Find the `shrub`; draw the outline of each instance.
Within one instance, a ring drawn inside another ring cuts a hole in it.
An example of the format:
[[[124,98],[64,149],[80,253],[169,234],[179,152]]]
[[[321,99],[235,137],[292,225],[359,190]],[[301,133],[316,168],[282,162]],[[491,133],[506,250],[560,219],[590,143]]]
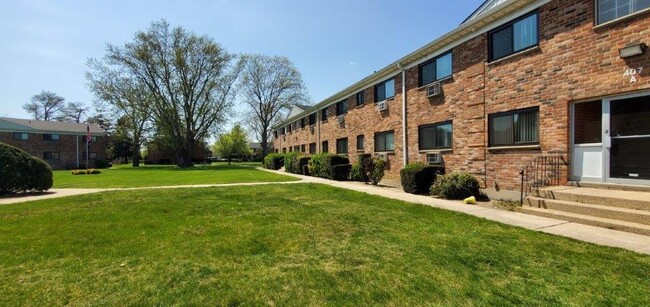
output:
[[[385,173],[385,169],[386,163],[383,159],[377,158],[372,158],[372,169],[368,176],[370,181],[373,185],[377,185],[381,180],[383,177]]]
[[[316,155],[312,156],[308,164],[310,173],[314,176],[324,178],[333,179],[332,166],[337,165],[342,165],[349,164],[349,158],[329,153],[323,153]]]
[[[44,191],[50,189],[53,184],[53,177],[51,168],[46,162],[29,154],[21,149],[0,142],[0,194],[7,194],[20,192],[37,191]]]
[[[303,165],[302,168],[302,174],[306,176],[310,176],[309,166],[307,165]]]
[[[439,176],[431,187],[431,195],[440,196],[447,199],[454,199],[458,200],[473,196],[478,197],[480,196],[480,187],[479,182],[472,174],[461,172],[455,172],[443,176]]]
[[[330,171],[331,175],[331,179],[339,181],[344,181],[349,179],[350,173],[352,166],[349,164],[338,164],[336,165],[332,165]]]
[[[444,174],[444,168],[437,166],[428,166],[421,163],[413,163],[406,166],[400,172],[401,184],[405,192],[413,194],[425,194],[429,192],[430,188],[435,181],[437,174]]]
[[[71,173],[73,175],[86,175],[87,173],[87,171],[85,170],[72,170]]]
[[[104,160],[96,160],[94,163],[94,167],[98,169],[104,169],[110,167],[110,163],[108,161]]]
[[[297,152],[290,152],[286,154],[285,153],[284,160],[285,172],[294,173],[296,173],[300,170],[295,170],[296,162],[301,153]]]
[[[351,168],[350,177],[351,180],[355,181],[359,181],[363,182],[360,172],[360,164],[353,164]]]
[[[277,170],[278,170],[284,166],[284,154],[278,153],[271,153],[273,154],[268,154],[264,159],[264,167],[268,169]]]
[[[296,158],[293,163],[293,169],[294,173],[299,174],[304,174],[304,172],[303,167],[307,165],[311,158],[310,156],[302,155]]]
[[[362,154],[358,156],[358,160],[359,170],[358,181],[364,182],[366,183],[370,181],[370,180],[369,176],[373,169],[373,165],[372,156],[371,154]]]
[[[88,169],[88,174],[93,174],[91,175],[97,174],[101,174],[101,171],[98,169],[90,169],[89,171]]]

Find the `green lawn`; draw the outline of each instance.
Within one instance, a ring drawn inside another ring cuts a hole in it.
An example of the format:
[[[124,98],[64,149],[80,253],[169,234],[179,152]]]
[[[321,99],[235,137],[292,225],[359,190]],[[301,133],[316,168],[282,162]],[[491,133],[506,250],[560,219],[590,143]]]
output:
[[[269,186],[110,192],[12,205],[0,206],[0,305],[171,305],[179,303],[205,305],[366,305],[373,304],[406,305],[583,305],[650,306],[650,257],[619,249],[603,247],[504,225],[456,213],[405,203],[322,185],[298,184]]]
[[[238,164],[228,165],[224,163],[220,163],[213,165],[199,165],[190,169],[181,169],[174,166],[143,166],[136,168],[126,165],[117,166],[110,169],[102,170],[102,174],[96,175],[71,175],[71,171],[54,171],[54,188],[113,188],[181,185],[202,184],[212,184],[258,182],[294,181],[299,179],[288,176],[279,175],[254,169],[250,166],[255,164]]]

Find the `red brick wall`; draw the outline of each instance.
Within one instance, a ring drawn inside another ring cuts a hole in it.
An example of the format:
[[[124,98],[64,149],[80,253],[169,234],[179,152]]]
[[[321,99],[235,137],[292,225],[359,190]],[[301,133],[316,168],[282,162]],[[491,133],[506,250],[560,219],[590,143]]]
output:
[[[407,135],[409,161],[425,161],[425,154],[418,151],[418,126],[453,120],[453,149],[442,154],[448,171],[468,171],[482,180],[486,187],[502,189],[517,189],[519,184],[519,171],[537,155],[548,154],[561,154],[569,162],[570,142],[570,104],[575,101],[650,89],[650,51],[629,60],[621,59],[617,50],[631,44],[645,43],[650,45],[650,14],[646,13],[605,26],[594,27],[595,5],[594,0],[555,0],[539,8],[540,26],[540,47],[491,63],[487,61],[487,34],[482,34],[453,48],[453,78],[443,82],[443,97],[427,98],[425,89],[418,87],[418,67],[407,69]],[[390,156],[391,164],[389,174],[396,175],[402,166],[402,103],[400,74],[395,77],[396,95],[385,115],[375,110],[373,86],[365,89],[366,105],[356,109],[354,96],[349,99],[350,110],[345,119],[345,127],[338,127],[335,116],[335,106],[330,106],[330,119],[320,126],[321,137],[318,143],[328,140],[330,152],[335,152],[336,139],[348,136],[351,161],[356,159],[356,135],[365,134],[366,152],[374,152],[374,133],[389,130],[395,130],[395,154]],[[488,118],[490,114],[520,109],[539,106],[540,140],[539,149],[508,149],[494,150],[488,148]],[[300,131],[275,139],[275,147],[279,148],[310,143],[314,136],[306,136]],[[636,83],[630,83],[630,78],[623,76],[625,69],[646,67]],[[562,177],[568,181],[568,168],[563,168]]]
[[[12,132],[0,132],[0,141],[19,148],[38,158],[43,159],[43,152],[58,152],[60,156],[60,160],[44,160],[54,169],[64,169],[70,167],[76,167],[77,159],[76,152],[77,154],[77,135],[72,135],[60,134],[60,139],[57,141],[45,141],[42,134],[29,133],[29,140],[14,140]],[[91,143],[89,153],[97,153],[97,159],[89,159],[90,167],[94,166],[94,161],[99,160],[106,160],[107,137],[98,136],[96,143]],[[84,134],[79,136],[79,163],[86,164],[85,148],[86,144],[82,141]]]

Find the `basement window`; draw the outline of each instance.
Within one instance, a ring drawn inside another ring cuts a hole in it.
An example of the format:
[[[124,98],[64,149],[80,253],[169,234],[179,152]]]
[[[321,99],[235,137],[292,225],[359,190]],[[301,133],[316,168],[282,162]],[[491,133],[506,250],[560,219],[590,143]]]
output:
[[[538,12],[533,12],[501,27],[489,33],[489,58],[491,62],[511,55],[537,46],[539,42],[539,27]]]

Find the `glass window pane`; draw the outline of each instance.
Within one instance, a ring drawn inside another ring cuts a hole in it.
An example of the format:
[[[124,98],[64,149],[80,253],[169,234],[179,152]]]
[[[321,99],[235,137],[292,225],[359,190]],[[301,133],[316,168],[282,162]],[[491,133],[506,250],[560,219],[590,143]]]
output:
[[[435,148],[435,127],[423,127],[419,129],[419,148],[422,150],[432,149]]]
[[[376,102],[380,102],[381,101],[386,100],[386,88],[384,83],[380,84],[375,87],[375,92]]]
[[[497,32],[493,33],[491,37],[492,59],[498,59],[506,56],[512,53],[512,29],[509,27]]]
[[[650,135],[650,121],[647,119],[650,118],[650,96],[635,98],[611,101],[611,137],[642,135]]]
[[[602,105],[601,101],[596,101],[592,102],[580,103],[575,105],[574,124],[574,144],[601,143],[602,137]]]
[[[423,65],[420,68],[420,75],[421,73],[420,82],[420,86],[425,85],[435,81],[436,79],[436,64],[434,60],[433,62]]]
[[[394,79],[391,79],[385,83],[385,95],[386,99],[391,98],[395,96],[395,86]]]
[[[634,6],[633,10],[636,12],[650,7],[650,0],[635,0],[634,2]]]
[[[515,124],[514,139],[514,143],[534,143],[538,141],[538,112],[527,112],[529,113],[514,114],[513,119]]]
[[[452,124],[444,124],[436,127],[436,147],[441,148],[451,148],[452,146]]]
[[[509,115],[505,116],[493,117],[491,121],[490,132],[490,145],[509,145],[513,144],[513,116]]]
[[[514,35],[514,52],[519,51],[537,44],[538,36],[538,31],[537,14],[535,14],[515,23],[513,27]]]
[[[386,150],[393,150],[395,149],[394,142],[394,133],[392,132],[386,134],[386,147],[385,145]]]
[[[436,76],[437,80],[443,79],[448,77],[452,75],[452,55],[453,54],[449,53],[448,54],[441,57],[436,61]]]

